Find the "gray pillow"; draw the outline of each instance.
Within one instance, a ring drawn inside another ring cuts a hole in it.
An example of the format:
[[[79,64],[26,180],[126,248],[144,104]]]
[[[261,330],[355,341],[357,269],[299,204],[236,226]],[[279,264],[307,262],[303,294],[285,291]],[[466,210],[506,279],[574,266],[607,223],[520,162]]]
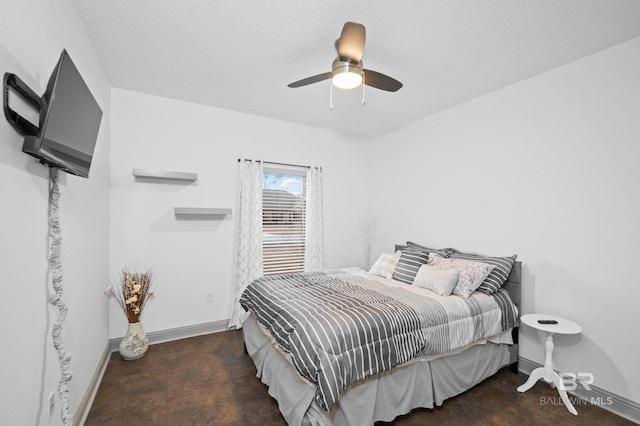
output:
[[[516,260],[517,255],[502,257],[487,256],[480,254],[465,253],[456,250],[455,249],[451,257],[477,261],[493,265],[495,265],[495,267],[477,290],[486,294],[490,295],[496,292],[504,283],[507,279]]]
[[[409,284],[413,284],[414,279],[420,267],[428,262],[428,257],[429,253],[425,251],[421,251],[408,248],[402,251],[394,272],[393,275],[393,279],[399,281]]]
[[[432,253],[436,253],[444,257],[450,257],[454,250],[453,248],[435,249],[431,248],[415,243],[411,241],[407,241],[406,246],[410,249],[425,251]]]

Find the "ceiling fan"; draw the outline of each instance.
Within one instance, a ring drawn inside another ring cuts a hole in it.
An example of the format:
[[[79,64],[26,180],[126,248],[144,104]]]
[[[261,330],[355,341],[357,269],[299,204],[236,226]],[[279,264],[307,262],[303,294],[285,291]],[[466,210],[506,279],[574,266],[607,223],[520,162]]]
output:
[[[401,82],[379,72],[363,68],[362,58],[365,45],[365,27],[361,24],[353,22],[345,22],[340,37],[335,42],[335,46],[338,56],[333,62],[332,71],[313,76],[291,83],[287,87],[297,88],[332,78],[333,85],[342,89],[352,89],[362,84],[390,92],[395,92],[403,86]]]

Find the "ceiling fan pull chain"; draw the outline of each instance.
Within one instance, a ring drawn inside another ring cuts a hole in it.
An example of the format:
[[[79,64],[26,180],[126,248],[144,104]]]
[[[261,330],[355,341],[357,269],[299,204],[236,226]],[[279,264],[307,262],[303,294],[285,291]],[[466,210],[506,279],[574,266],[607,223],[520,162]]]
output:
[[[365,105],[365,73],[363,69],[362,76],[362,105]]]
[[[330,110],[334,109],[333,108],[333,84],[331,80],[330,81],[329,83],[330,87]]]

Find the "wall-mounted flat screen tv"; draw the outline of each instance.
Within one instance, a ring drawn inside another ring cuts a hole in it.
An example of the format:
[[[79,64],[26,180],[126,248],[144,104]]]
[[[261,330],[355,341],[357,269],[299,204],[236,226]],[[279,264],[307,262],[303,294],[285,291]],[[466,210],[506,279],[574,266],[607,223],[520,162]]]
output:
[[[67,52],[63,50],[59,60],[50,78],[45,92],[42,98],[42,106],[40,113],[38,135],[26,136],[22,151],[37,158],[42,162],[61,169],[66,172],[87,178],[89,173],[102,116],[102,111]]]

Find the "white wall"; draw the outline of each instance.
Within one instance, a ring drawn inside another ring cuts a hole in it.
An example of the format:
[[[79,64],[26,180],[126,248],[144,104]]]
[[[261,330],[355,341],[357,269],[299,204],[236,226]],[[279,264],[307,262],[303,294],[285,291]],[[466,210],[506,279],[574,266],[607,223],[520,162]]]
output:
[[[229,303],[232,281],[234,238],[238,176],[238,158],[242,157],[303,165],[317,164],[323,166],[325,190],[325,262],[327,267],[351,266],[362,262],[355,233],[359,213],[368,198],[369,140],[362,140],[311,127],[118,89],[112,89],[111,200],[111,274],[113,283],[117,284],[117,272],[125,265],[141,269],[153,267],[156,296],[148,302],[141,319],[146,332],[160,331],[230,319]],[[175,219],[173,206],[233,208],[235,213],[221,220],[195,220]],[[134,178],[132,168],[141,168],[198,173],[197,182],[187,184]],[[126,319],[114,301],[111,305],[110,336],[119,337],[125,333]],[[215,292],[215,302],[205,303],[206,292]]]
[[[108,183],[110,94],[108,82],[71,1],[22,0],[3,3],[0,31],[0,72],[15,72],[41,95],[63,48],[67,49],[99,103],[104,114],[89,180],[61,173],[60,184],[60,218],[62,230],[62,258],[64,293],[63,297],[69,309],[63,332],[63,345],[71,353],[73,378],[69,385],[71,408],[70,413],[74,415],[104,352],[108,339],[107,323],[108,305],[103,290],[108,279],[109,195]],[[57,353],[51,342],[51,328],[57,317],[57,311],[47,304],[47,236],[48,168],[21,152],[23,138],[16,133],[2,116],[0,120],[0,235],[0,278],[3,302],[0,314],[2,349],[0,353],[0,410],[3,424],[62,424],[58,397],[53,418],[48,418],[48,395],[57,388],[60,375]]]
[[[556,337],[555,361],[561,372],[593,372],[596,386],[640,402],[640,368],[637,361],[640,354],[638,303],[640,292],[634,271],[640,254],[640,167],[640,38],[626,43],[434,115],[375,139],[373,159],[373,186],[378,193],[376,209],[381,228],[387,229],[377,249],[388,251],[397,242],[411,240],[438,247],[448,246],[493,255],[518,255],[524,266],[523,313],[550,313],[571,319],[583,326],[583,335]],[[542,336],[526,326],[521,332],[521,356],[543,364]]]

